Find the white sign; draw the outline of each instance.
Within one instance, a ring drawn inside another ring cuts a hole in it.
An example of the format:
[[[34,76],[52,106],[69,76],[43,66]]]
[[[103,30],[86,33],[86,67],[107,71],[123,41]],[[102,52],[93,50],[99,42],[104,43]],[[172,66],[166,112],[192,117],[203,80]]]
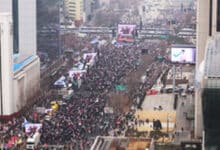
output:
[[[69,77],[71,77],[71,78],[75,76],[78,77],[80,77],[84,74],[82,73],[86,73],[86,70],[70,70],[69,73]]]
[[[28,133],[35,131],[34,132],[40,131],[39,130],[41,127],[42,129],[42,124],[38,123],[29,123],[25,125],[25,132]]]
[[[113,114],[113,112],[114,112],[112,107],[105,107],[104,110],[105,113],[108,114],[106,113]]]
[[[42,114],[44,114],[46,109],[45,107],[36,107],[36,112]]]

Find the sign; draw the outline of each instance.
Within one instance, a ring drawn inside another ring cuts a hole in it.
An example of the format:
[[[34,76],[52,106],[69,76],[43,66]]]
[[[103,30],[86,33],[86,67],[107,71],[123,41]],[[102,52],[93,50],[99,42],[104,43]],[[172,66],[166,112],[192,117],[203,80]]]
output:
[[[46,109],[45,107],[36,107],[36,112],[40,114],[44,114]]]
[[[116,91],[125,91],[126,89],[126,85],[116,85],[115,88]]]
[[[137,25],[127,24],[119,24],[118,26],[117,37],[117,41],[120,42],[124,42],[133,43],[135,38],[136,26]]]
[[[104,109],[104,113],[109,114],[113,114],[113,112],[114,112],[112,107],[105,107]]]
[[[70,70],[69,73],[69,77],[73,78],[71,77],[77,77],[78,78],[82,77],[83,74],[86,73],[86,70]]]
[[[166,35],[161,35],[160,38],[163,39],[168,39],[170,37]]]
[[[194,48],[183,47],[181,48],[182,47],[175,48],[177,47],[172,47],[171,52],[171,61],[175,63],[183,63],[181,64],[188,63],[195,63],[195,57],[196,49]]]

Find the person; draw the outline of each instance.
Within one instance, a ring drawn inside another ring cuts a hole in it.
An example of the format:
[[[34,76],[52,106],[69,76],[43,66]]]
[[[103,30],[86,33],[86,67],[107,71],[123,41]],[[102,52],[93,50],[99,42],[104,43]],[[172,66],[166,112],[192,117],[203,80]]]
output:
[[[184,49],[181,51],[180,60],[182,63],[186,62],[186,54]]]

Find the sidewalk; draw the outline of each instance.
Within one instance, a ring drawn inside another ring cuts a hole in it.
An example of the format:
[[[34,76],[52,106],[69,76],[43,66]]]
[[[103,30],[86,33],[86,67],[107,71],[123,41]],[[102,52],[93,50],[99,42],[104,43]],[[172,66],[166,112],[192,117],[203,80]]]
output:
[[[193,103],[193,99],[191,95],[189,93],[186,98],[182,97],[179,97],[178,102],[177,113],[176,124],[176,128],[174,132],[174,144],[179,144],[183,141],[191,140],[191,131],[193,130],[193,126],[194,120],[187,120],[186,117],[185,113],[187,113],[187,112],[192,105]]]

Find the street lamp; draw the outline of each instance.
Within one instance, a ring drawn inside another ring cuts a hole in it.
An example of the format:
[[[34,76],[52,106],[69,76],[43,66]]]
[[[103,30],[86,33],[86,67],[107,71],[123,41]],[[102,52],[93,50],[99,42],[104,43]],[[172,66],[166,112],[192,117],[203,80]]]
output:
[[[170,114],[168,112],[167,117],[167,135],[169,132],[169,124],[170,118]]]

